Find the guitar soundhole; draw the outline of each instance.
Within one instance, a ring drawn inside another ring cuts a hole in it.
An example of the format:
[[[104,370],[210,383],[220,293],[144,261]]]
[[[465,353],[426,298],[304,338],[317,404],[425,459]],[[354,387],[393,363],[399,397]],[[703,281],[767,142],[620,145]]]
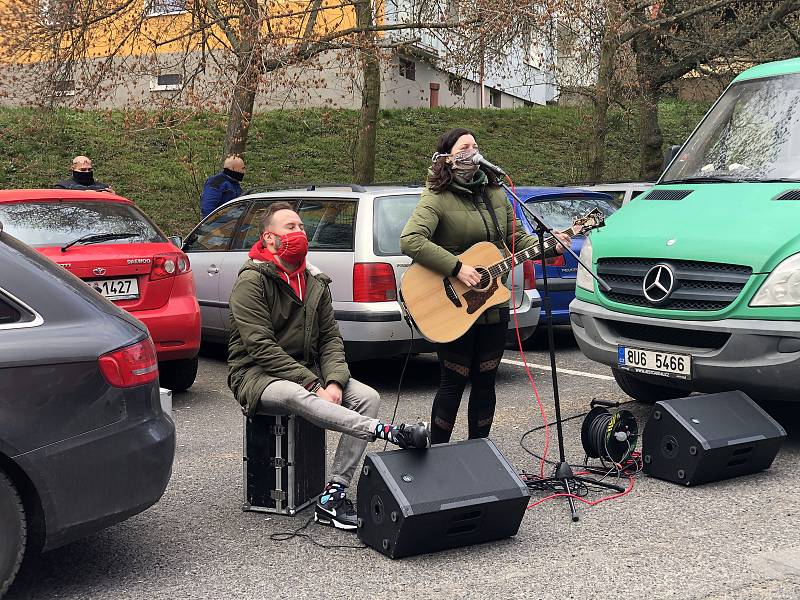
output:
[[[475,267],[481,278],[480,283],[472,288],[478,291],[483,291],[487,290],[492,283],[494,279],[489,272],[485,267]]]

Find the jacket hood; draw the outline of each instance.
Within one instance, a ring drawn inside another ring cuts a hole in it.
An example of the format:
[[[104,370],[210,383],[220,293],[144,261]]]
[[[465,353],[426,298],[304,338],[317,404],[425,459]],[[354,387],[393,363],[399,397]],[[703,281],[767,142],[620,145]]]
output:
[[[285,279],[279,274],[277,266],[273,262],[259,261],[248,259],[240,269],[239,274],[247,270],[253,270],[265,275],[279,280],[285,283]],[[315,279],[325,285],[329,285],[332,279],[318,268],[307,261],[306,266],[306,275]]]

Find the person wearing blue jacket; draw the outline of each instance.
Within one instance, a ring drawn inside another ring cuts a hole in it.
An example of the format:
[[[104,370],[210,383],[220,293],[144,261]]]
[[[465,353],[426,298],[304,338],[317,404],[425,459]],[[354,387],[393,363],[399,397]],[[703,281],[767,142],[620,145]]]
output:
[[[223,204],[241,195],[242,189],[240,184],[244,177],[245,171],[245,165],[241,156],[233,155],[226,158],[221,172],[208,178],[205,182],[201,199],[201,219],[205,217]]]

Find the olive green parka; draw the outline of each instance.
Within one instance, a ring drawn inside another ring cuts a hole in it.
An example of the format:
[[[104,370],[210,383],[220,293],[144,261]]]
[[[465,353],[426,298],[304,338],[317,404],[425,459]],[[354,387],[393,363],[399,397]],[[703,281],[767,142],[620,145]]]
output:
[[[228,351],[228,384],[246,415],[253,415],[264,390],[271,383],[278,380],[289,380],[305,387],[318,379],[324,386],[334,381],[344,387],[351,376],[345,359],[344,346],[334,315],[329,287],[330,278],[314,267],[308,266],[305,272],[306,281],[305,298],[301,301],[287,281],[280,276],[275,263],[250,260],[242,266],[230,297],[231,329]]]
[[[478,242],[491,241],[506,255],[505,246],[511,249],[513,240],[515,253],[537,244],[537,238],[527,233],[517,219],[512,237],[512,225],[515,219],[513,208],[503,189],[498,186],[488,185],[486,175],[478,170],[475,181],[484,183],[474,187],[475,193],[454,181],[446,191],[436,192],[426,186],[415,209],[401,234],[401,251],[415,262],[443,275],[456,276],[455,269],[459,262],[457,255],[462,253]],[[495,323],[508,320],[508,310],[504,304],[488,309],[476,323]],[[482,196],[483,189],[497,218],[500,230],[499,234]]]

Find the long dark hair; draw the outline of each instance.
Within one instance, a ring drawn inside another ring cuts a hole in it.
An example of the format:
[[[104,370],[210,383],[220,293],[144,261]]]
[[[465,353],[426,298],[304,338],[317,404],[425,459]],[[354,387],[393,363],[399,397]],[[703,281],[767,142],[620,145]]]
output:
[[[431,190],[438,193],[444,191],[449,188],[453,180],[452,168],[445,156],[436,156],[431,168],[432,172],[428,177],[427,182]],[[438,140],[436,148],[437,155],[448,155],[459,138],[465,135],[470,135],[475,136],[473,132],[464,128],[453,128],[442,134]],[[497,180],[493,173],[486,171],[490,185],[497,185]]]

